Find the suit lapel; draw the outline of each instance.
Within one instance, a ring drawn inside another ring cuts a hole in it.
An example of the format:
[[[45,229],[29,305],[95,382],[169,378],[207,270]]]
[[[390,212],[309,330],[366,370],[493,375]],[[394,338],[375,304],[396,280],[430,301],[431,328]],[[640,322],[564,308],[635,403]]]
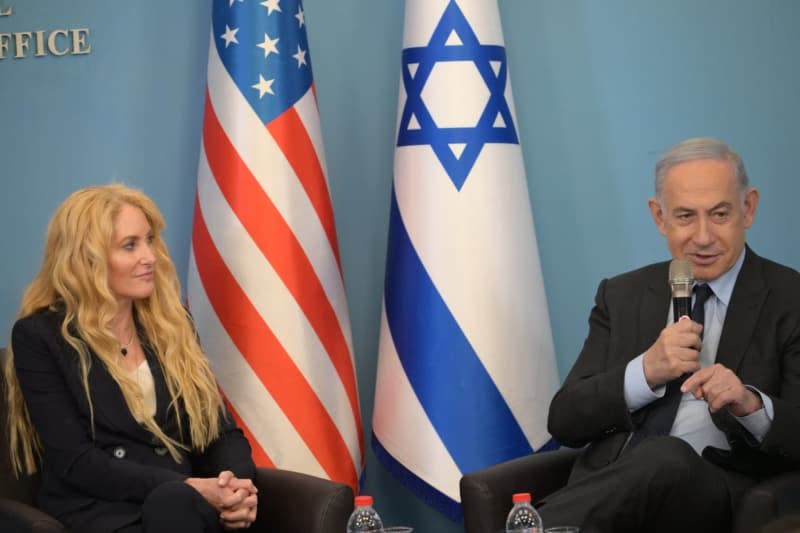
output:
[[[745,353],[749,340],[753,338],[753,334],[761,308],[766,300],[767,294],[761,268],[761,259],[747,247],[745,259],[736,281],[730,300],[722,330],[716,358],[716,362],[736,371]]]
[[[670,293],[668,279],[668,263],[664,263],[662,268],[656,269],[648,284],[645,295],[641,298],[639,308],[639,337],[637,341],[638,354],[650,347],[657,338],[666,325],[666,319],[670,303]]]
[[[156,409],[155,420],[162,429],[166,427],[167,417],[167,409],[170,397],[163,371],[148,342],[144,342],[143,346],[147,361],[152,374],[156,396]]]

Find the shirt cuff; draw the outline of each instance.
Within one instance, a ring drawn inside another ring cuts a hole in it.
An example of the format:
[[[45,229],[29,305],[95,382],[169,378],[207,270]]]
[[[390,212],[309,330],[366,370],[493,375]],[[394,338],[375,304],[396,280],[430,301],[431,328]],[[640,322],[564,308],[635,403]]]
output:
[[[744,428],[748,430],[758,442],[762,442],[763,438],[769,430],[774,417],[774,407],[771,398],[752,386],[746,385],[746,388],[759,395],[763,404],[762,408],[748,415],[742,417],[734,416]]]
[[[635,411],[659,398],[664,396],[666,387],[665,385],[661,385],[652,390],[647,383],[643,367],[643,353],[629,362],[626,367],[624,379],[624,395],[629,411]]]

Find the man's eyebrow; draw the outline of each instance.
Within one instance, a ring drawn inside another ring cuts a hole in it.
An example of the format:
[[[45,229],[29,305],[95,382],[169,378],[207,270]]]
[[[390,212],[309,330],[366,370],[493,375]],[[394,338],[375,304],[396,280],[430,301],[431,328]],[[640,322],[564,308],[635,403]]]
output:
[[[712,212],[719,209],[723,209],[727,208],[728,209],[733,207],[732,203],[727,201],[723,201],[713,206],[710,210],[709,208],[709,212]]]
[[[716,210],[723,209],[729,209],[733,207],[733,203],[726,201],[722,201],[708,209],[707,212],[712,212]],[[672,209],[672,213],[693,213],[699,211],[695,208],[693,208],[682,206],[678,206]]]

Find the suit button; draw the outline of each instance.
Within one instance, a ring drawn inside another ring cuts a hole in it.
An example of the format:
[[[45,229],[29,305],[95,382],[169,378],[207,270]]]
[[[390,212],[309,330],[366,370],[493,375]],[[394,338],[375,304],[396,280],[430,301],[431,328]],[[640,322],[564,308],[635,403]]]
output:
[[[155,447],[154,450],[155,454],[159,456],[165,456],[168,452],[167,448],[165,447]]]
[[[113,454],[115,458],[121,459],[125,458],[126,454],[126,452],[125,448],[121,446],[118,446],[113,449]]]
[[[160,441],[159,440],[155,435],[151,435],[150,439],[150,443],[151,445],[155,445],[159,444]]]

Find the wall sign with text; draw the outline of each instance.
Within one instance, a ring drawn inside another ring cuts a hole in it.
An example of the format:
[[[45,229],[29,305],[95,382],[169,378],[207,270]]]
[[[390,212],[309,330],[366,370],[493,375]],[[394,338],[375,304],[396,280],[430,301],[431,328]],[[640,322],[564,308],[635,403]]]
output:
[[[65,29],[43,30],[27,30],[11,32],[0,31],[0,61],[8,58],[23,59],[34,57],[78,55],[85,55],[91,53],[91,45],[88,41],[90,32],[89,28],[69,28]],[[13,16],[14,6],[0,0],[0,24]]]

